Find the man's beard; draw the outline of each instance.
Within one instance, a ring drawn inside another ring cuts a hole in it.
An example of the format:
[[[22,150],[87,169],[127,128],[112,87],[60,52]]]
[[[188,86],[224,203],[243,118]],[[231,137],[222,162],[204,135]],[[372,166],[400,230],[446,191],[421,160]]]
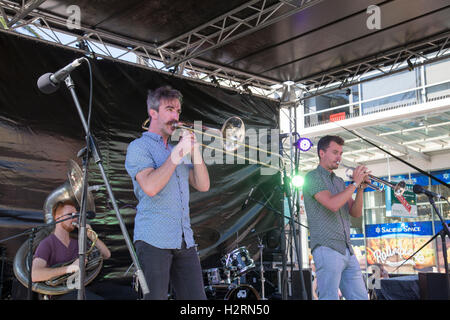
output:
[[[70,233],[71,232],[75,229],[75,226],[71,224],[69,225],[63,224],[62,226],[64,230],[65,230]]]

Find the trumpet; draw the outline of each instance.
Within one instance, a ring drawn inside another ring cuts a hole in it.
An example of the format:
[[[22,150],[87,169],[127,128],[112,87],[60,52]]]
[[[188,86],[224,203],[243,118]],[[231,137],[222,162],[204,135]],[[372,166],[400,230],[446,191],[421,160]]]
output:
[[[382,185],[381,187],[376,185],[372,183],[366,183],[368,187],[369,187],[377,191],[382,191],[384,187],[384,186],[388,186],[394,190],[395,195],[402,196],[406,189],[406,183],[403,181],[396,183],[389,182],[368,173],[368,177],[372,180]],[[340,163],[337,164],[341,165],[346,168],[345,172],[347,177],[352,179],[353,177],[353,171],[356,169],[347,165]]]
[[[226,120],[220,129],[213,128],[201,125],[197,127],[194,123],[188,122],[179,122],[172,124],[172,129],[182,129],[220,139],[223,145],[224,150],[213,147],[212,146],[200,143],[203,147],[233,155],[239,158],[259,164],[281,171],[284,167],[284,160],[278,153],[272,152],[253,146],[244,143],[245,139],[245,126],[243,120],[237,116],[233,116]],[[266,163],[240,155],[240,154],[234,152],[242,146],[276,156],[281,160],[281,167],[276,167]],[[141,126],[143,130],[148,130],[150,121],[148,117]],[[217,134],[212,134],[204,131],[215,131]]]

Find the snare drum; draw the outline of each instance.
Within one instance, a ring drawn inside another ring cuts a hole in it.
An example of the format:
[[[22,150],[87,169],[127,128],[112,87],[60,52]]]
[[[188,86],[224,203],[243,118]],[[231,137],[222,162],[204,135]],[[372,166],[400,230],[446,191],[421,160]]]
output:
[[[255,266],[254,262],[250,255],[248,251],[245,247],[241,247],[234,250],[230,253],[222,257],[221,261],[225,269],[231,270],[233,278],[241,276],[249,270],[253,269]]]

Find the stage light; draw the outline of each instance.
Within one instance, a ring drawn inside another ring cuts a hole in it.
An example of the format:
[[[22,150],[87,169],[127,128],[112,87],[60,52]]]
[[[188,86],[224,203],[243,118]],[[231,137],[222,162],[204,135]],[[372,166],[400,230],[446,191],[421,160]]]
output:
[[[81,50],[88,52],[89,52],[89,47],[86,41],[84,40],[79,40],[75,45]]]
[[[294,188],[298,188],[303,186],[304,182],[304,177],[299,174],[295,174],[291,179],[291,183]]]
[[[312,141],[310,139],[306,138],[301,138],[297,140],[294,145],[300,150],[304,152],[310,150],[313,145]]]
[[[410,59],[407,59],[408,69],[410,71],[412,71],[414,68],[414,66]]]
[[[210,75],[209,77],[211,81],[211,83],[212,83],[218,87],[220,87],[220,84],[218,80],[214,75]]]
[[[245,93],[250,94],[251,96],[252,92],[250,89],[248,84],[244,84],[243,86],[242,84],[242,87]]]

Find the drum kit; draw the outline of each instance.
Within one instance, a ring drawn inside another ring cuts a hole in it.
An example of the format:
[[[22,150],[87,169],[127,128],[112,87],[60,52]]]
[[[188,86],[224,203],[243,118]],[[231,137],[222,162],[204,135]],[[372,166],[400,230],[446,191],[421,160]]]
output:
[[[254,261],[250,256],[248,250],[244,246],[236,249],[225,255],[220,259],[223,268],[212,268],[203,270],[205,283],[205,292],[208,299],[213,300],[261,300],[261,296],[255,288],[249,284],[241,283],[241,278],[246,275],[248,271],[252,270],[256,267]]]

